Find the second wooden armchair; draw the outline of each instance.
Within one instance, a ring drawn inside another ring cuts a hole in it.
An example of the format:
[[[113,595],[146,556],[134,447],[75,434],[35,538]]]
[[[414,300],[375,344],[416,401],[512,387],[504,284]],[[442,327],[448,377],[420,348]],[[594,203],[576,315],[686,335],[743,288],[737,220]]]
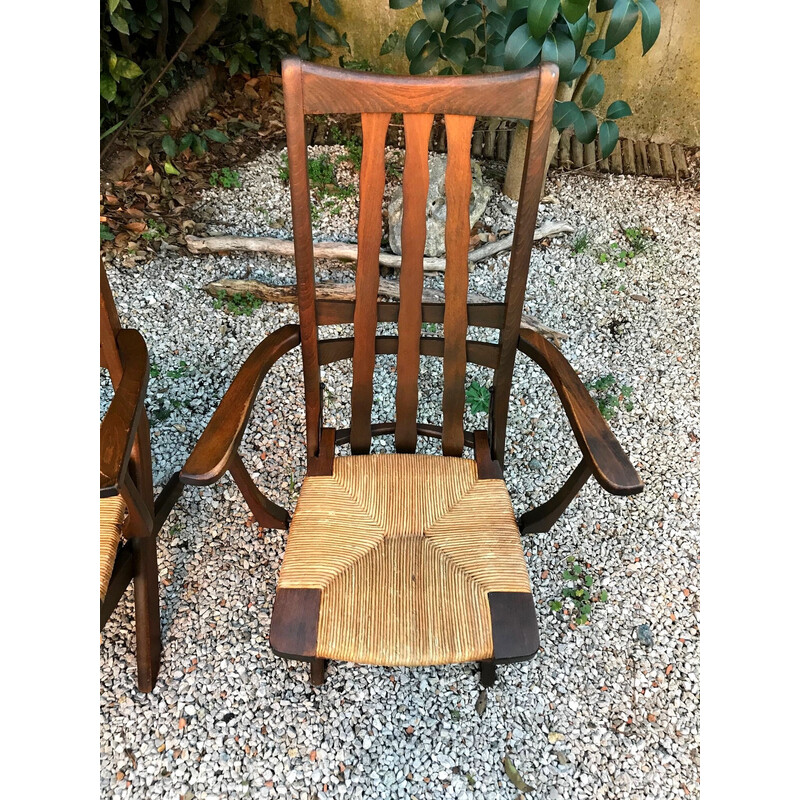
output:
[[[388,77],[327,68],[288,59],[282,62],[300,324],[285,326],[265,339],[243,365],[182,471],[182,482],[201,485],[214,483],[229,469],[259,524],[290,529],[279,579],[270,632],[271,647],[282,657],[311,661],[313,683],[321,683],[327,658],[388,666],[413,666],[478,661],[483,683],[493,682],[496,662],[530,659],[540,647],[532,592],[519,533],[549,530],[590,475],[616,495],[641,491],[639,478],[576,374],[553,344],[520,326],[558,73],[551,63],[526,71],[467,77]],[[363,136],[355,302],[316,300],[305,133],[305,114],[361,113]],[[467,304],[471,137],[476,115],[530,119],[525,167],[504,302]],[[537,362],[552,380],[584,456],[563,488],[551,499],[516,520],[502,475],[512,369],[518,351]],[[276,359],[301,344],[305,388],[308,470],[293,519],[258,490],[237,452],[262,380]],[[403,114],[406,148],[403,188],[402,253],[399,303],[378,301],[378,256],[381,242],[386,132],[392,113]],[[435,114],[444,114],[448,155],[445,183],[447,201],[445,303],[422,303],[429,136]],[[352,426],[338,430],[323,425],[320,365],[353,358]],[[465,379],[467,361],[494,369],[489,430],[464,431]],[[443,426],[417,422],[420,354],[444,359]],[[397,354],[396,420],[372,423],[375,354]],[[319,339],[318,326],[354,322],[353,338]],[[370,454],[372,436],[394,434],[397,454]],[[417,455],[417,436],[441,438],[443,456]],[[497,344],[467,340],[467,325],[498,329]],[[397,322],[397,336],[376,336],[377,322]],[[444,338],[421,335],[425,323],[443,323]],[[351,457],[335,457],[334,445],[350,443]],[[474,450],[474,459],[463,459],[464,446]]]

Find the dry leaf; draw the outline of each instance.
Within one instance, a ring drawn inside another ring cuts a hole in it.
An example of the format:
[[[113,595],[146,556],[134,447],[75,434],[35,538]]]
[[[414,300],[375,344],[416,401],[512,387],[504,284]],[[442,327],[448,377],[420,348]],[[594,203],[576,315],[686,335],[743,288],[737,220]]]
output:
[[[143,222],[132,222],[125,225],[126,229],[134,233],[140,233],[144,232],[147,228],[147,224]]]
[[[476,703],[476,710],[479,716],[482,717],[486,711],[487,703],[487,694],[486,689],[482,689],[479,694],[478,699]]]
[[[504,769],[507,775],[515,787],[524,793],[530,792],[534,790],[534,787],[526,783],[511,760],[509,756],[506,756],[503,760]]]

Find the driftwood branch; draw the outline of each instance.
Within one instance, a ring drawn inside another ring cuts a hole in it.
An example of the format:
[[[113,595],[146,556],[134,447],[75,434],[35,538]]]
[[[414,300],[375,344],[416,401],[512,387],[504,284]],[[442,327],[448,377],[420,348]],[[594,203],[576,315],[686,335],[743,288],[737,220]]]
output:
[[[191,253],[202,254],[234,251],[263,253],[283,257],[294,257],[294,241],[267,237],[225,236],[201,237],[186,235],[187,247]],[[314,242],[314,258],[334,260],[345,262],[356,262],[358,253],[357,244],[351,243],[329,241],[327,242]],[[512,248],[513,234],[475,249],[468,254],[468,262],[475,263]],[[538,240],[548,237],[574,232],[574,228],[569,224],[561,222],[546,222],[536,229],[533,239]],[[401,256],[381,250],[379,257],[380,265],[397,269],[401,266]],[[445,271],[446,258],[426,257],[423,261],[423,268],[427,271]]]
[[[204,286],[205,291],[217,298],[221,293],[225,296],[243,295],[249,293],[262,301],[297,304],[297,285],[272,285],[253,280],[220,279]],[[346,283],[324,281],[316,283],[316,295],[319,300],[355,300],[355,283]],[[569,335],[548,327],[532,316],[522,315],[521,327],[532,330],[551,340],[558,346]],[[378,293],[381,297],[399,299],[399,282],[380,277]],[[424,288],[422,296],[422,302],[439,303],[444,302],[444,292],[438,289]],[[489,303],[494,301],[484,295],[468,293],[467,303]]]

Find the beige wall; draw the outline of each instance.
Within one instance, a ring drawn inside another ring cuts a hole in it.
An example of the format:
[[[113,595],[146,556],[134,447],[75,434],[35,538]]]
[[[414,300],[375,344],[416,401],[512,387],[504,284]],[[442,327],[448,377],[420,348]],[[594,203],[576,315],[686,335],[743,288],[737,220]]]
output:
[[[626,137],[699,146],[699,0],[657,0],[662,13],[661,31],[656,45],[642,58],[639,25],[619,47],[615,61],[601,63],[600,70],[606,80],[605,104],[616,99],[625,99],[634,111],[633,116],[620,121],[621,134]],[[421,12],[416,6],[398,12],[389,8],[388,0],[340,0],[343,16],[331,21],[340,32],[346,32],[356,59],[367,58],[378,71],[407,72],[408,64],[403,51],[387,56],[378,55],[382,43],[394,29],[404,33]],[[295,32],[295,18],[288,0],[255,0],[268,25]],[[338,50],[328,63],[338,64]],[[317,2],[321,18],[328,19]]]

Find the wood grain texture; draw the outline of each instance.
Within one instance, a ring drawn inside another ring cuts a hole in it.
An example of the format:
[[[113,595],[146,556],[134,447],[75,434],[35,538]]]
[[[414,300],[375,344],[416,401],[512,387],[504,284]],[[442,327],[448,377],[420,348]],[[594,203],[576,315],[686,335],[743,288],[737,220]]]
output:
[[[238,447],[244,432],[257,395],[266,374],[278,359],[301,342],[299,325],[291,324],[282,327],[272,333],[255,348],[238,372],[181,471],[181,480],[184,484],[205,485],[218,481],[228,468],[228,463]]]
[[[306,406],[307,457],[316,456],[319,446],[318,439],[321,415],[321,399],[319,367],[317,353],[317,327],[316,322],[314,260],[310,210],[310,199],[303,105],[302,61],[292,57],[282,62],[282,80],[284,99],[295,262],[300,325]]]
[[[356,272],[356,293],[354,318],[355,348],[353,356],[352,411],[352,435],[351,446],[354,453],[368,453],[371,443],[369,435],[373,398],[373,378],[375,358],[374,346],[377,320],[377,300],[379,276],[378,259],[382,235],[382,207],[385,182],[385,140],[391,114],[362,114],[363,151],[360,175],[358,234],[359,245]]]
[[[289,528],[290,515],[286,510],[271,501],[258,489],[238,453],[234,452],[229,461],[228,467],[250,510],[258,524],[262,527],[272,529],[285,529]]]
[[[272,615],[269,638],[271,647],[277,655],[287,658],[309,660],[316,657],[317,639],[321,592],[318,588],[284,588],[278,587]]]
[[[464,447],[464,432],[463,425],[465,397],[467,315],[466,311],[468,283],[467,257],[470,230],[469,219],[469,205],[472,182],[470,144],[475,117],[447,115],[445,119],[448,153],[445,177],[445,192],[447,199],[447,213],[445,227],[445,243],[447,263],[444,282],[445,300],[444,329],[443,452],[445,456],[462,456]]]
[[[540,336],[532,332],[522,331],[519,337],[519,349],[538,364],[548,376],[557,392],[581,450],[591,465],[593,474],[604,489],[616,495],[631,495],[642,491],[643,487],[638,475],[582,382],[560,351]]]
[[[499,662],[509,662],[527,660],[533,657],[539,649],[539,639],[538,624],[535,612],[532,593],[528,592],[515,592],[502,591],[490,593],[488,597],[491,616],[493,647],[492,660]]]
[[[338,69],[302,62],[304,81],[303,110],[308,114],[354,113],[370,112],[456,114],[479,116],[495,116],[531,119],[534,113],[534,101],[540,73],[557,74],[557,68],[551,64],[542,64],[539,68],[488,74],[452,77],[392,76]],[[288,58],[282,61],[284,70],[289,62],[298,59]]]
[[[506,314],[505,323],[500,335],[500,356],[494,382],[494,401],[491,427],[493,456],[503,465],[509,399],[516,348],[525,296],[531,253],[541,191],[547,168],[547,154],[558,74],[558,68],[543,69],[535,104],[535,113],[529,128],[525,160],[505,294]]]
[[[432,114],[405,114],[404,121],[406,140],[406,154],[403,175],[403,212],[401,234],[402,268],[400,279],[400,306],[398,318],[398,344],[396,410],[397,425],[395,439],[397,452],[412,453],[416,450],[416,419],[418,404],[418,381],[422,316],[423,262],[426,238],[426,210],[429,181],[428,158],[428,143],[434,118]]]

